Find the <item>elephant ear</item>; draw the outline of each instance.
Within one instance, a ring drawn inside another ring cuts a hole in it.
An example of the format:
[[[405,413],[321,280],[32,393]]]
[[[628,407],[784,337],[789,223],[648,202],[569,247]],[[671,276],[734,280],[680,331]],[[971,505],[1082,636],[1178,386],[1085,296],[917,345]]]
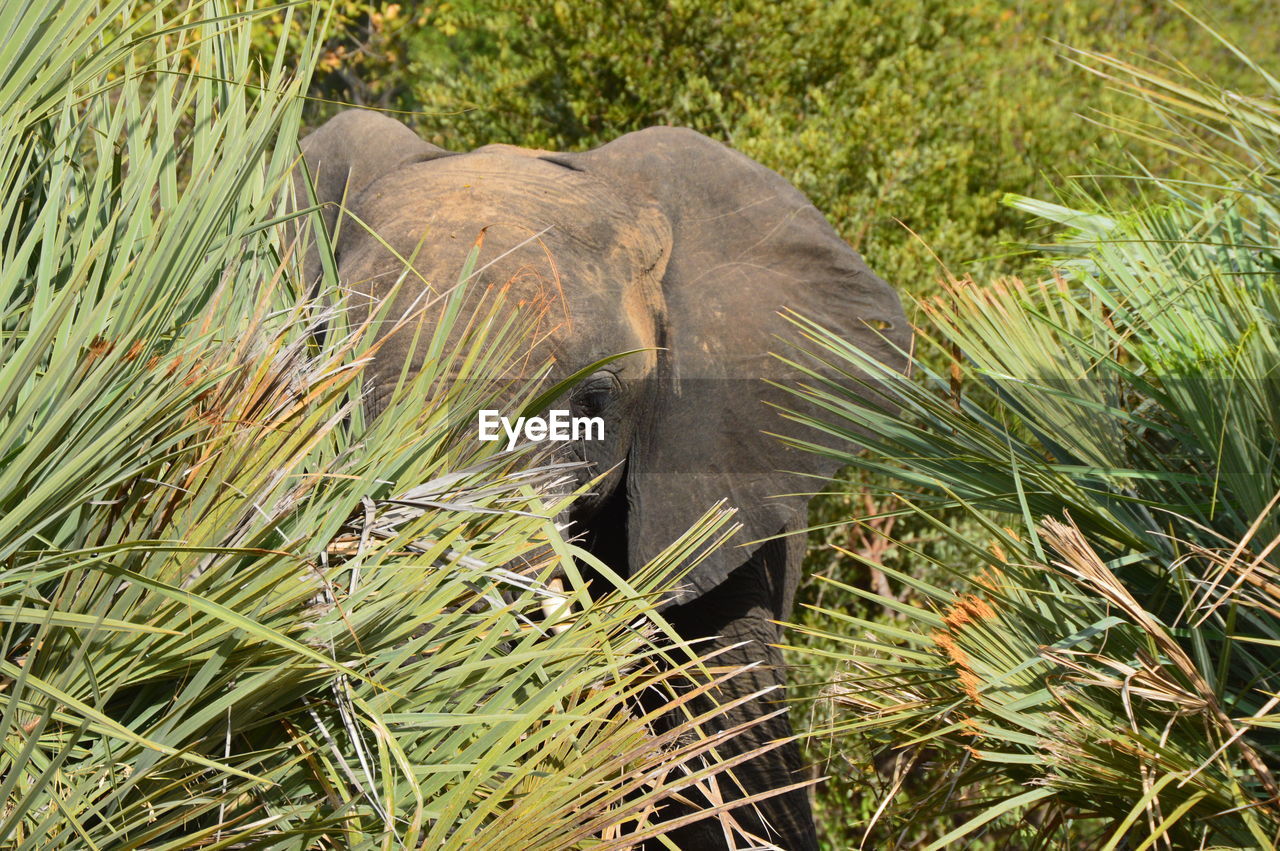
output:
[[[775,406],[805,412],[801,399],[770,384],[800,379],[801,372],[770,354],[776,352],[794,360],[799,356],[784,340],[797,338],[793,327],[779,313],[789,309],[813,319],[888,364],[905,370],[910,329],[895,290],[874,274],[802,194],[774,172],[719,143],[690,130],[660,127],[632,133],[591,152],[562,156],[569,164],[616,183],[630,198],[651,198],[669,221],[672,240],[661,283],[665,304],[666,349],[649,413],[628,458],[628,563],[634,570],[683,533],[700,514],[722,498],[738,508],[743,530],[694,569],[674,602],[691,599],[715,587],[754,553],[756,540],[805,527],[807,501],[839,467],[820,455],[786,447],[772,432],[823,443],[822,435],[784,418]],[[833,368],[811,361],[808,365],[878,402],[875,395]],[[789,609],[791,593],[784,591],[778,608]]]
[[[311,189],[315,194],[315,202],[323,205],[320,214],[326,232],[331,240],[337,232],[341,206],[349,206],[365,190],[382,177],[407,165],[453,154],[423,140],[401,122],[371,110],[352,109],[339,113],[301,140],[301,148],[306,168],[299,167],[294,170],[294,210],[312,206]],[[314,282],[322,274],[318,241],[312,238],[304,240],[304,275],[307,282]],[[347,239],[361,226],[349,219],[341,228]]]

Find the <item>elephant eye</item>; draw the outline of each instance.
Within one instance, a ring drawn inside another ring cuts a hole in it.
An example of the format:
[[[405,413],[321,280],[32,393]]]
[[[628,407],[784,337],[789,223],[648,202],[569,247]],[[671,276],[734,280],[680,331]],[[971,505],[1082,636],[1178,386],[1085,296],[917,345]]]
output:
[[[583,416],[596,416],[606,409],[611,399],[611,395],[607,388],[597,388],[575,394],[573,401],[574,408]]]
[[[615,380],[611,373],[601,376],[597,374],[589,379],[574,392],[571,399],[572,406],[577,414],[583,416],[597,416],[606,410],[614,398]]]

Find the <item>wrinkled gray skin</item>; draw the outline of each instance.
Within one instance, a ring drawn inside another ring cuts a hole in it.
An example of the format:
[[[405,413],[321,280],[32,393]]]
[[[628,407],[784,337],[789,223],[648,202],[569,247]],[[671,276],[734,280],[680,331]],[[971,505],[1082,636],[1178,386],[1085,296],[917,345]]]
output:
[[[768,352],[794,353],[776,338],[796,336],[778,312],[787,308],[816,319],[884,362],[902,364],[910,333],[896,294],[842,241],[813,206],[778,175],[722,145],[687,129],[658,127],[632,133],[590,152],[563,154],[494,145],[458,155],[426,143],[400,123],[375,113],[349,110],[306,137],[303,149],[318,201],[340,202],[403,257],[417,256],[413,266],[432,288],[448,289],[482,231],[481,276],[468,292],[502,285],[524,311],[539,310],[540,352],[553,356],[560,377],[619,351],[651,349],[615,362],[582,382],[570,398],[574,413],[605,417],[607,439],[560,447],[565,456],[583,458],[609,473],[592,495],[577,502],[570,517],[588,547],[624,576],[644,564],[722,497],[738,509],[743,530],[691,572],[664,610],[681,634],[723,646],[746,643],[718,658],[719,664],[764,663],[718,690],[721,703],[785,682],[774,620],[788,618],[804,549],[803,534],[752,545],[748,542],[804,528],[807,498],[836,470],[828,460],[786,448],[766,431],[808,437],[766,402],[799,409],[798,401],[764,382],[794,379],[797,371]],[[345,286],[379,304],[402,273],[403,263],[363,227],[346,217],[335,240],[339,278]],[[733,811],[734,818],[753,834],[788,850],[817,848],[807,792],[803,788]],[[734,771],[745,790],[724,790],[731,799],[806,780],[793,743],[748,761]],[[380,410],[409,353],[410,334],[392,334],[373,364],[370,408]],[[785,712],[718,747],[722,757],[736,755],[792,732]],[[671,834],[682,849],[725,848],[722,827],[711,817]],[[711,727],[722,730],[781,708],[778,691],[738,707]],[[408,309],[428,284],[404,285],[390,309],[393,317]],[[322,214],[331,233],[340,213],[331,202]],[[309,275],[320,271],[314,249],[307,260]]]

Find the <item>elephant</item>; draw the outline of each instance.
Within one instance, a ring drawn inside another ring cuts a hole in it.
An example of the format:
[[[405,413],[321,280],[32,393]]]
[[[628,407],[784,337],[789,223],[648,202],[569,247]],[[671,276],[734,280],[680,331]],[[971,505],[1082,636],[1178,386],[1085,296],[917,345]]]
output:
[[[393,316],[413,305],[422,287],[452,284],[481,236],[481,285],[502,284],[521,305],[537,304],[549,318],[538,342],[561,378],[621,352],[632,352],[583,378],[569,396],[573,412],[604,419],[604,439],[572,442],[564,450],[600,480],[570,508],[571,534],[622,577],[644,565],[721,499],[737,509],[740,526],[729,543],[708,553],[661,604],[661,611],[681,636],[726,649],[716,664],[762,663],[717,688],[721,704],[786,682],[776,622],[788,619],[799,580],[809,497],[837,472],[833,461],[784,443],[777,434],[816,440],[778,410],[806,410],[805,403],[777,386],[800,378],[801,355],[787,352],[787,309],[814,319],[882,362],[904,370],[911,331],[897,295],[835,231],[813,205],[781,176],[719,142],[686,128],[656,127],[631,132],[590,151],[561,153],[496,144],[459,154],[428,143],[399,121],[371,110],[342,111],[303,139],[307,184],[295,177],[296,204],[320,203],[342,285]],[[791,851],[818,847],[807,789],[802,787],[732,810],[734,820],[751,836]],[[747,701],[708,726],[717,731],[754,719],[766,719],[718,746],[722,759],[792,735],[789,721],[776,692]],[[796,785],[807,778],[794,741],[737,765],[731,800]],[[367,407],[376,415],[413,353],[411,334],[391,334],[370,365]],[[682,849],[717,849],[730,845],[721,823],[708,816],[669,834]],[[815,359],[808,365],[820,375],[879,404],[869,384]],[[421,277],[391,293],[409,257]],[[306,249],[305,274],[320,274],[315,243]]]

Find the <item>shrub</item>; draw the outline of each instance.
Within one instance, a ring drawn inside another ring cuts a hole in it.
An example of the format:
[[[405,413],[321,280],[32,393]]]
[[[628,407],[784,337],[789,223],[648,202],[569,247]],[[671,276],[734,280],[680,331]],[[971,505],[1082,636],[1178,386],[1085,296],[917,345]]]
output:
[[[1076,209],[1015,197],[1010,204],[1068,227],[1043,281],[954,282],[943,295],[924,300],[925,335],[943,369],[922,358],[920,382],[903,381],[821,330],[819,322],[796,319],[815,348],[880,373],[903,408],[898,416],[865,410],[821,387],[810,388],[846,417],[829,429],[843,435],[853,423],[868,429],[879,456],[845,460],[898,481],[896,496],[927,519],[938,506],[961,506],[970,523],[960,529],[932,519],[982,570],[935,563],[932,577],[954,576],[959,587],[887,569],[916,599],[906,603],[844,585],[843,591],[890,607],[904,617],[901,623],[872,622],[828,607],[824,641],[843,648],[847,678],[826,693],[850,712],[841,726],[894,749],[923,744],[944,767],[913,800],[956,811],[956,826],[928,844],[931,850],[987,829],[1004,816],[1034,817],[1039,842],[1090,846],[1275,848],[1280,824],[1275,772],[1280,769],[1280,670],[1274,650],[1280,634],[1277,422],[1280,289],[1280,187],[1275,100],[1248,98],[1204,81],[1091,55],[1090,67],[1151,96],[1160,119],[1140,129],[1152,141],[1189,158],[1211,181],[1153,180],[1140,210]],[[889,819],[910,821],[913,815],[886,807]],[[1275,80],[1245,61],[1276,94]]]
[[[732,145],[778,171],[804,191],[881,275],[911,293],[930,290],[939,273],[937,258],[949,267],[1007,272],[1023,268],[1007,244],[1026,240],[1025,219],[999,203],[1004,193],[1044,194],[1046,173],[1087,171],[1097,159],[1116,160],[1124,148],[1122,139],[1076,118],[1076,113],[1134,112],[1131,103],[1062,62],[1053,38],[1075,47],[1146,51],[1153,40],[1197,69],[1221,65],[1225,52],[1175,9],[1161,2],[1022,4],[986,0],[965,4],[936,0],[783,0],[742,0],[721,4],[645,0],[499,3],[471,0],[432,7],[397,39],[409,64],[394,77],[405,90],[395,106],[427,113],[416,117],[417,128],[440,145],[464,149],[495,142],[560,149],[585,149],[650,124],[684,124]],[[1277,8],[1268,0],[1224,7],[1233,33],[1257,40],[1252,23]],[[1161,166],[1148,149],[1147,164]]]
[[[494,382],[526,348],[518,323],[479,322],[450,349],[447,320],[427,330],[441,355],[399,389],[387,413],[371,424],[361,414],[362,368],[373,352],[372,326],[351,320],[332,281],[308,300],[283,223],[282,191],[296,158],[303,88],[320,34],[306,27],[299,53],[252,61],[252,14],[215,1],[190,8],[78,1],[4,7],[13,36],[0,47],[0,548],[0,845],[7,847],[546,847],[627,845],[621,831],[652,828],[653,805],[677,783],[709,782],[711,771],[680,775],[677,762],[707,747],[670,748],[672,737],[653,736],[631,710],[639,689],[662,685],[663,629],[645,627],[657,584],[644,573],[594,606],[579,581],[567,596],[584,608],[562,631],[541,618],[546,573],[591,558],[566,543],[551,519],[564,502],[548,485],[562,473],[527,457],[484,450],[462,426],[499,397]],[[713,513],[683,542],[708,541],[727,518]],[[682,554],[670,551],[653,566],[670,568]]]

